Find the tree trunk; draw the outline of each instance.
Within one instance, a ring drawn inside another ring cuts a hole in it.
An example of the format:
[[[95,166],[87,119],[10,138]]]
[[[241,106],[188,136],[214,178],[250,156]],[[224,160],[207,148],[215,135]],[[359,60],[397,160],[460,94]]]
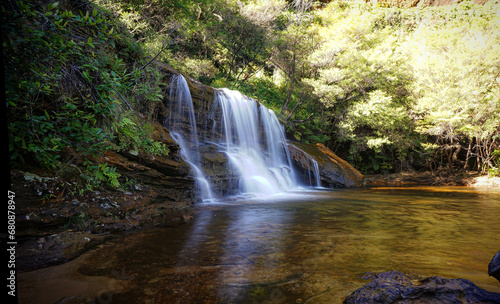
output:
[[[469,142],[468,148],[467,151],[466,159],[464,167],[464,170],[466,170],[468,166],[469,159],[471,155],[472,143],[473,139],[472,138]]]

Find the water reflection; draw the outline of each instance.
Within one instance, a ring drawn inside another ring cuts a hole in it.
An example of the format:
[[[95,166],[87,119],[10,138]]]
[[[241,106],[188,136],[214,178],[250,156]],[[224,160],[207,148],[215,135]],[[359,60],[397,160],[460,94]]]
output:
[[[427,188],[382,188],[303,192],[292,197],[281,196],[270,200],[259,199],[200,205],[194,210],[194,221],[189,225],[135,233],[89,254],[90,258],[80,266],[79,271],[89,276],[110,275],[118,270],[127,276],[126,291],[113,293],[112,303],[341,303],[343,298],[367,282],[360,279],[362,273],[395,270],[418,276],[441,276],[449,278],[465,278],[490,291],[500,292],[500,283],[487,275],[487,263],[500,248],[500,191],[479,191],[467,188]]]
[[[263,301],[267,298],[281,296],[293,302],[328,290],[330,302],[333,293],[338,301],[361,284],[359,277],[366,271],[381,271],[396,270],[423,276],[439,275],[453,278],[460,277],[467,278],[484,288],[495,291],[500,291],[495,280],[487,276],[487,263],[499,248],[497,243],[500,227],[497,220],[500,215],[500,197],[497,191],[484,192],[463,188],[380,188],[360,190],[312,191],[306,193],[307,199],[276,199],[271,202],[261,200],[234,202],[221,208],[216,214],[226,225],[222,231],[211,230],[211,234],[217,234],[222,252],[219,262],[222,267],[217,276],[220,287],[218,294],[220,298],[240,302],[257,299]],[[200,216],[204,214],[205,210],[200,210]]]
[[[211,226],[211,223],[215,216],[212,211],[208,210],[202,213],[198,214],[189,231],[186,235],[183,247],[177,254],[178,258],[176,259],[178,260],[177,267],[181,267],[187,265],[191,263],[197,263],[198,252],[202,249],[203,244],[209,242],[211,238],[210,234],[210,230],[207,228]]]
[[[248,301],[249,293],[253,287],[263,286],[270,283],[265,281],[265,272],[277,267],[282,259],[284,243],[288,236],[284,227],[289,225],[289,214],[280,209],[264,208],[259,207],[242,210],[236,214],[232,215],[227,230],[223,232],[223,238],[221,246],[224,250],[221,259],[222,267],[218,277],[221,287],[219,294],[220,299],[231,299],[235,301]]]

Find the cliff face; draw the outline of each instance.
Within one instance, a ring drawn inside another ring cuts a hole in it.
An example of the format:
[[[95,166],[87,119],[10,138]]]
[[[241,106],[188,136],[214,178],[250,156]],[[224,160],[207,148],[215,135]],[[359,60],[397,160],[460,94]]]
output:
[[[214,146],[202,142],[224,142],[223,125],[221,121],[222,114],[221,105],[214,100],[216,94],[213,88],[205,86],[187,78],[187,82],[193,103],[200,141],[200,156],[202,169],[213,185],[212,189],[217,196],[223,196],[236,193],[238,189],[239,175],[229,163],[228,155],[221,151],[220,147]],[[300,183],[309,185],[309,176],[314,173],[310,162],[315,161],[318,167],[322,187],[358,187],[363,185],[363,175],[346,162],[340,158],[322,144],[312,145],[300,143],[295,143],[288,146],[293,165],[299,174]],[[261,123],[260,128],[261,138],[266,138],[264,127]],[[165,75],[172,72],[165,65]],[[183,129],[188,128],[188,121]]]
[[[322,144],[317,144],[291,143],[289,146],[294,163],[299,170],[300,174],[305,181],[307,179],[311,169],[311,158],[317,162],[318,166],[320,179],[322,187],[334,188],[355,187],[359,187],[363,185],[363,175],[344,160],[340,158],[334,153]]]

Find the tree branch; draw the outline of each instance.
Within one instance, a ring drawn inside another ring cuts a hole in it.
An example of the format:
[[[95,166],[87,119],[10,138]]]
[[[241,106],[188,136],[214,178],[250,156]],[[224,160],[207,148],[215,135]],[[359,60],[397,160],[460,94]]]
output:
[[[172,39],[169,39],[171,34],[183,24],[180,24],[178,25],[170,31],[161,48],[159,52],[149,61],[143,66],[138,70],[142,70],[145,68],[159,56],[170,44],[170,43],[176,39],[181,36],[185,29],[183,29],[179,35]]]

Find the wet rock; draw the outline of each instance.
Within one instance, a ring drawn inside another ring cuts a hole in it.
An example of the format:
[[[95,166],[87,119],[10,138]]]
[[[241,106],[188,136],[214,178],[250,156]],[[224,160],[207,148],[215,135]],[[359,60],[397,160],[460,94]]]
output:
[[[294,164],[298,168],[304,180],[306,180],[312,170],[311,163],[311,157],[318,163],[321,185],[324,187],[334,187],[338,188],[349,187],[360,187],[363,183],[363,175],[344,160],[340,158],[334,153],[322,144],[309,144],[293,142],[289,144],[289,148]]]
[[[11,171],[12,187],[16,197],[16,235],[22,244],[18,253],[19,269],[32,270],[66,262],[77,257],[99,243],[100,239],[99,235],[155,225],[171,225],[171,219],[181,218],[176,211],[192,206],[195,200],[194,179],[189,176],[189,166],[177,156],[175,144],[168,142],[167,132],[158,126],[157,136],[165,138],[164,142],[169,144],[170,154],[159,156],[109,151],[101,156],[100,160],[115,168],[121,177],[121,182],[130,184],[127,191],[103,187],[96,191],[79,193],[81,185],[73,180],[71,176],[51,177],[49,172],[38,171],[31,173],[15,170]],[[75,161],[74,166],[81,166],[80,162]],[[178,224],[190,222],[185,219]],[[158,222],[158,214],[162,220]],[[79,171],[74,171],[77,177]]]
[[[28,271],[36,269],[55,265],[63,263],[73,259],[92,248],[105,241],[110,236],[99,235],[83,232],[73,232],[69,231],[67,232],[27,239],[26,241],[20,243],[16,253],[17,268],[23,271]]]
[[[239,188],[239,174],[229,164],[228,156],[220,152],[220,147],[213,146],[209,143],[224,141],[226,135],[221,132],[220,117],[223,116],[222,109],[215,101],[215,89],[204,85],[186,76],[185,78],[189,88],[196,117],[204,119],[196,119],[198,134],[200,139],[209,139],[199,148],[203,173],[210,181],[214,195],[221,196],[236,194]],[[310,169],[309,163],[312,156],[320,167],[321,185],[325,187],[353,187],[362,186],[363,180],[362,174],[336,155],[322,144],[312,145],[298,143],[293,145],[289,145],[293,160],[299,169],[301,175],[307,176]],[[177,72],[165,65],[158,63],[158,67],[164,72],[165,92],[169,91],[170,78]],[[166,113],[159,116],[159,121],[163,121],[161,116],[167,117],[168,100],[166,98],[158,113]],[[189,129],[188,120],[184,129]]]
[[[471,282],[465,279],[448,279],[440,277],[431,277],[420,280],[415,280],[406,275],[396,271],[390,271],[377,274],[368,274],[363,277],[365,279],[372,279],[372,281],[355,291],[344,300],[343,304],[373,303],[394,304],[398,303],[402,304],[433,303],[445,304],[450,303],[481,303],[485,304],[490,303],[500,303],[500,294],[486,291],[480,288]]]
[[[498,251],[495,255],[490,262],[488,266],[488,273],[489,275],[495,277],[500,283],[500,251]]]

